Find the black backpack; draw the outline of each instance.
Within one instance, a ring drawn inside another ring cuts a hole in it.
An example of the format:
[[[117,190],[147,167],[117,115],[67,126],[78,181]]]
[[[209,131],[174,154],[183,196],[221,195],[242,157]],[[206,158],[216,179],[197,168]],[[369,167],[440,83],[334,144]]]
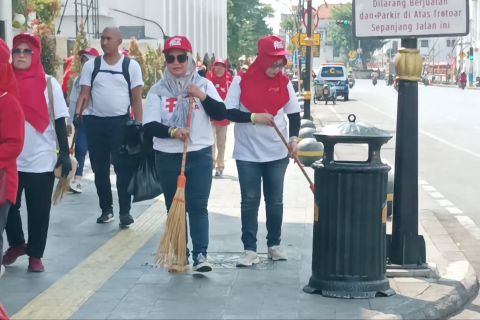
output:
[[[94,63],[94,68],[92,73],[91,82],[91,88],[93,88],[93,84],[96,77],[99,72],[103,72],[113,74],[122,74],[126,81],[128,85],[129,94],[130,100],[130,105],[132,100],[131,84],[129,70],[130,58],[128,57],[124,57],[124,59],[122,63],[122,72],[115,71],[109,70],[100,70],[101,62],[101,56],[99,56],[95,58]]]

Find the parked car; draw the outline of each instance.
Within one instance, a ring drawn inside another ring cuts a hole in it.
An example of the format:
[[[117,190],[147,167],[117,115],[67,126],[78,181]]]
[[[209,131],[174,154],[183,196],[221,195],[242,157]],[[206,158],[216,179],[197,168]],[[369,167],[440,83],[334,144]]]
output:
[[[321,64],[316,80],[317,79],[321,82],[326,82],[334,85],[335,90],[337,96],[342,96],[344,101],[349,101],[349,85],[348,74],[344,65],[345,64],[333,63]]]

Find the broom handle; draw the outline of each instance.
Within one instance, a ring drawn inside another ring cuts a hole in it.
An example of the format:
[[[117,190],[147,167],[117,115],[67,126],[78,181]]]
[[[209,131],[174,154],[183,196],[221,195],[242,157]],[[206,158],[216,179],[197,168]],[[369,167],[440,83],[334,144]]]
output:
[[[314,193],[314,184],[301,164],[297,156],[298,155],[292,154],[293,157],[295,162],[296,162],[303,174],[307,180],[310,186],[311,191]],[[288,150],[288,144],[285,138],[278,128],[275,122],[273,122],[273,126],[275,130],[281,139],[284,144],[287,148]]]
[[[188,140],[187,138],[184,142],[183,149],[181,171],[180,176],[184,176],[186,164],[187,151],[188,145]],[[195,102],[194,98],[190,97],[188,113],[187,114],[187,121],[186,128],[190,130],[191,124],[191,119],[193,107],[193,105]]]
[[[75,128],[74,134],[72,139],[71,146],[69,152],[70,150],[70,154],[74,155],[74,149],[78,135],[78,128]]]

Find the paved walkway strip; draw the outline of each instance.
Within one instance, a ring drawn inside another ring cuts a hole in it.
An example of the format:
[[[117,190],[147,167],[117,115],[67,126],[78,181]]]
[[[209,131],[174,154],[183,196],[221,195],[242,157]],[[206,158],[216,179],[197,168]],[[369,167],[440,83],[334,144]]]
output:
[[[68,319],[100,288],[141,248],[163,227],[166,217],[163,201],[157,201],[144,212],[129,229],[121,231],[89,256],[76,267],[29,303],[12,317],[12,319]]]

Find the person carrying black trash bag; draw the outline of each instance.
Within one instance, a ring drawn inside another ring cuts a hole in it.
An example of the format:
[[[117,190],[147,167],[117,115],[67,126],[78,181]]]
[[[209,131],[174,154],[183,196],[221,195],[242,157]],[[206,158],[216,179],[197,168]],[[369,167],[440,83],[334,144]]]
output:
[[[132,196],[127,191],[133,172],[125,157],[121,155],[120,150],[123,143],[126,129],[126,124],[130,119],[130,111],[132,110],[136,122],[142,122],[142,97],[143,83],[140,65],[135,61],[121,54],[119,50],[122,42],[122,36],[120,30],[115,27],[108,27],[103,30],[101,37],[101,46],[104,53],[103,55],[85,63],[82,70],[80,79],[81,91],[76,108],[76,112],[73,123],[77,125],[83,120],[85,125],[88,147],[92,169],[94,173],[101,214],[97,219],[97,223],[107,223],[114,220],[112,193],[110,179],[110,163],[113,163],[117,179],[116,183],[119,201],[120,228],[127,227],[135,221],[130,214]],[[91,96],[91,105],[88,116],[81,116],[87,106]]]
[[[153,136],[157,170],[163,189],[167,210],[170,210],[177,188],[177,180],[181,171],[184,141],[188,141],[185,172],[186,180],[185,192],[186,202],[186,209],[189,219],[189,229],[192,242],[193,270],[201,272],[211,271],[212,267],[207,260],[207,252],[209,240],[208,200],[212,182],[212,171],[213,165],[212,156],[213,134],[211,124],[211,119],[218,121],[224,120],[226,111],[225,105],[214,86],[209,80],[198,75],[192,51],[192,47],[188,39],[182,36],[175,36],[166,40],[164,50],[166,67],[163,78],[153,86],[147,96],[144,114],[144,125],[145,131]],[[190,130],[187,127],[187,118],[190,102],[190,98],[194,98]]]
[[[13,264],[19,256],[27,254],[29,257],[28,272],[43,272],[45,268],[41,260],[45,250],[48,232],[53,189],[55,180],[54,169],[61,166],[61,177],[67,177],[72,169],[69,152],[66,124],[65,120],[69,115],[60,84],[53,77],[46,75],[41,62],[41,56],[42,48],[40,38],[32,33],[21,33],[13,38],[12,60],[19,91],[18,97],[25,115],[25,141],[23,149],[17,161],[19,181],[16,203],[10,208],[6,228],[7,238],[10,246],[3,258],[3,264],[7,266]],[[25,240],[20,212],[23,191],[25,191],[25,200],[27,209],[28,227],[28,241]],[[49,104],[49,91],[51,91],[52,100]],[[57,143],[59,148],[59,152],[57,157]]]
[[[288,156],[295,157],[297,152],[297,138],[300,126],[300,107],[292,83],[282,71],[287,62],[286,55],[289,55],[282,39],[276,36],[265,36],[258,41],[258,56],[245,74],[234,78],[225,101],[227,108],[227,118],[235,123],[234,131],[235,139],[233,157],[236,161],[241,192],[241,204],[242,240],[245,253],[237,261],[237,267],[250,267],[260,262],[257,249],[258,213],[262,189],[265,200],[267,235],[268,258],[274,260],[287,260],[287,254],[280,248],[283,213],[283,195],[284,177],[289,160]],[[288,141],[288,149],[278,134]],[[280,132],[276,132],[275,126]]]

